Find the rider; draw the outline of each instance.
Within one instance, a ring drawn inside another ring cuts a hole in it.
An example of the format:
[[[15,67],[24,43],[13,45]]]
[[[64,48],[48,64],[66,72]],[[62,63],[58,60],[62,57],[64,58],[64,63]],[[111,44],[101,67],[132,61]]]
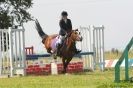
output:
[[[59,36],[60,34],[59,39],[59,40],[57,48],[57,55],[61,52],[59,51],[62,44],[63,44],[63,40],[65,39],[65,35],[66,35],[72,31],[72,25],[71,20],[67,18],[68,14],[66,11],[63,11],[61,14],[62,17],[59,23],[60,29]],[[74,46],[75,50],[76,55],[77,54],[81,52],[81,50],[78,50],[76,49],[76,45]]]

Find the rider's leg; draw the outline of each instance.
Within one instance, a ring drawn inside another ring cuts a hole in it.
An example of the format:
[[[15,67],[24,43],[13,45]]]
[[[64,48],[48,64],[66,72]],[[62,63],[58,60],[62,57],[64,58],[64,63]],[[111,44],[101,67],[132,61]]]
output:
[[[60,34],[59,39],[56,45],[57,45],[57,55],[60,55],[60,49],[62,45],[65,38],[66,37],[61,35]]]
[[[56,45],[57,47],[62,45],[65,38],[65,36],[60,35],[58,41],[57,40]]]

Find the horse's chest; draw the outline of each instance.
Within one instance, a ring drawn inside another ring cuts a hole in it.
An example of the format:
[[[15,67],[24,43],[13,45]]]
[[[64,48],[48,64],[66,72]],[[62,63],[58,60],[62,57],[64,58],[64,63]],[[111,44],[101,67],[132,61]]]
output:
[[[75,55],[75,51],[72,49],[68,49],[68,50],[66,48],[62,49],[61,53],[62,51],[62,56],[66,58],[71,58]]]

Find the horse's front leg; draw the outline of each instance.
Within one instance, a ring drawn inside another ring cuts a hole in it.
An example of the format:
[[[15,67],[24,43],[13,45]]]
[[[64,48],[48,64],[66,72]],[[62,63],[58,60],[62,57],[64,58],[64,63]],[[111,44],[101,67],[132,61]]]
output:
[[[68,64],[69,64],[72,59],[73,58],[69,59],[66,59],[68,60],[62,59],[63,61],[63,73],[66,73],[67,71]]]
[[[63,68],[63,69],[62,73],[66,73],[66,63],[64,58],[62,58]]]
[[[66,66],[65,67],[66,70],[69,64],[72,59],[72,58],[68,59],[67,59],[65,63]]]

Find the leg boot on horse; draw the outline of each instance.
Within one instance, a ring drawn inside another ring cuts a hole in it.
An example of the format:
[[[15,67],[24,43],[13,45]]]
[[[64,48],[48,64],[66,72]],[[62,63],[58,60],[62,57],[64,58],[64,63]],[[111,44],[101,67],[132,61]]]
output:
[[[72,47],[74,47],[75,54],[78,54],[82,51],[76,48],[76,44]]]

